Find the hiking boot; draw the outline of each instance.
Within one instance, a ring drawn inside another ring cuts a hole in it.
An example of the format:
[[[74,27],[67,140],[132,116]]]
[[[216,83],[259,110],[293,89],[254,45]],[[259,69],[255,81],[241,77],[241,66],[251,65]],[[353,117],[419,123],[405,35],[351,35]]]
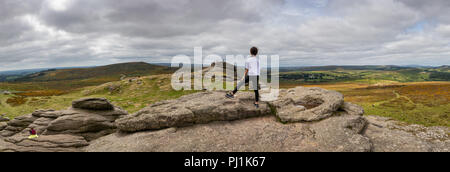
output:
[[[230,98],[234,98],[234,95],[230,93],[228,93],[227,92],[226,97],[232,99]]]

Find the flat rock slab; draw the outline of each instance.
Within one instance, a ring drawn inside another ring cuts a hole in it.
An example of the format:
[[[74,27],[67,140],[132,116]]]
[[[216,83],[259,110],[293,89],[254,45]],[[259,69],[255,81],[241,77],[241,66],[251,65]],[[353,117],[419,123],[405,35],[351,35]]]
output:
[[[6,151],[23,152],[67,152],[80,151],[78,148],[83,147],[88,145],[88,143],[83,137],[70,135],[52,135],[50,136],[42,135],[37,138],[29,139],[24,135],[19,135],[4,139],[4,141],[0,141],[0,144],[4,144],[6,146],[0,146],[0,152]]]
[[[112,107],[112,109],[108,106],[112,106],[106,99],[100,98],[90,98],[88,99],[82,99],[78,100],[73,103],[75,107],[71,107],[65,110],[58,111],[52,110],[38,110],[30,114],[18,117],[8,122],[7,121],[7,126],[1,125],[0,136],[5,137],[9,137],[17,135],[28,135],[30,128],[34,128],[39,135],[52,135],[67,134],[81,136],[89,141],[116,131],[115,120],[128,114],[127,112],[118,107]]]
[[[426,127],[419,125],[408,125],[404,123],[393,120],[389,118],[374,116],[366,116],[370,124],[368,125],[364,135],[371,139],[373,146],[373,151],[380,152],[450,152],[449,128],[445,127]]]
[[[319,88],[296,87],[292,89],[286,90],[282,90],[278,100],[271,102],[277,109],[277,115],[282,122],[305,122],[316,121],[324,119],[329,117],[341,107],[344,105],[344,99],[343,95],[335,91],[331,91]]]
[[[107,99],[103,98],[87,98],[78,100],[72,102],[72,107],[74,108],[92,110],[113,110],[114,108],[114,107]]]
[[[177,127],[188,126],[196,124],[201,124],[216,121],[228,121],[260,116],[270,115],[272,114],[271,109],[267,103],[261,103],[259,108],[257,108],[253,105],[254,101],[254,93],[246,92],[238,93],[234,99],[225,98],[225,92],[211,92],[202,92],[184,96],[178,99],[156,103],[145,108],[136,113],[117,120],[116,123],[120,131],[127,132],[133,132],[147,130],[154,130],[172,127]]]
[[[369,139],[359,134],[366,123],[363,117],[351,115],[333,116],[317,123],[300,123],[284,124],[277,122],[275,116],[269,116],[252,118],[235,121],[221,121],[180,128],[170,128],[162,130],[139,132],[131,134],[117,133],[106,136],[93,141],[88,147],[84,148],[85,151],[114,151],[125,152],[129,151],[148,152],[163,152],[167,151],[172,152],[217,152],[232,152],[236,151],[253,152],[282,152],[287,151],[291,152],[314,151],[350,151],[361,152],[370,151],[371,147]]]

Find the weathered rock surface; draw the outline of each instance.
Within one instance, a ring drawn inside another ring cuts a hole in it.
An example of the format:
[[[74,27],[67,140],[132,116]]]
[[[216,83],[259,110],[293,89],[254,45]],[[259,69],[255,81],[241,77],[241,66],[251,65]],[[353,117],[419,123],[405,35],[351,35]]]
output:
[[[450,152],[449,127],[425,127],[418,125],[408,125],[385,118],[373,116],[362,116],[365,112],[360,106],[343,101],[343,96],[339,93],[318,88],[309,88],[299,87],[281,91],[279,100],[262,103],[259,109],[253,106],[254,94],[250,92],[241,92],[237,94],[235,99],[224,99],[225,92],[202,92],[185,96],[175,100],[164,101],[153,104],[132,115],[124,116],[128,113],[112,105],[105,99],[85,99],[75,102],[73,107],[63,111],[45,110],[37,111],[31,114],[19,117],[6,123],[0,123],[0,152],[7,151],[149,151],[182,151],[186,152],[209,151],[217,151],[221,152],[234,151],[254,152],[303,151],[387,152],[397,151]],[[27,139],[29,127],[35,128],[41,134],[39,138]]]
[[[450,152],[450,142],[448,134],[450,133],[449,127],[426,127],[419,125],[409,125],[383,117],[373,116],[367,116],[367,118],[370,123],[367,127],[364,135],[370,139],[373,144],[373,151],[380,152]]]
[[[133,133],[116,133],[95,140],[84,150],[89,151],[182,151],[190,152],[195,151],[298,151],[433,151],[449,151],[447,127],[436,127],[432,128],[408,126],[403,127],[389,123],[393,127],[379,128],[380,121],[371,117],[363,117],[364,111],[360,106],[343,101],[343,96],[339,93],[318,88],[299,88],[282,91],[279,100],[267,103],[268,107],[264,111],[271,110],[271,114],[276,113],[277,117],[265,115],[258,115],[242,116],[238,118],[219,118],[235,112],[223,110],[216,114],[207,114],[215,111],[219,104],[225,104],[229,108],[236,109],[234,104],[244,100],[232,100],[237,102],[231,103],[217,103],[223,100],[222,93],[212,93],[208,92],[196,94],[172,101],[158,103],[132,116],[118,120],[119,124],[129,122],[141,129],[123,130],[129,132],[145,130],[152,130]],[[252,101],[251,92],[246,95],[237,95],[241,98],[246,97],[243,103]],[[204,102],[215,107],[203,107],[192,102]],[[193,122],[197,115],[200,115],[196,118],[207,119],[197,123]],[[179,110],[179,106],[183,110],[173,113],[170,108]],[[249,102],[245,107],[252,107]],[[145,128],[146,125],[155,127]],[[238,110],[238,114],[244,112]],[[143,122],[138,125],[137,121]],[[184,116],[180,114],[191,114]],[[228,120],[242,119],[235,121]],[[198,125],[185,127],[194,124]],[[139,116],[144,114],[144,118]],[[278,120],[286,124],[281,124]]]
[[[287,90],[280,91],[280,98],[273,103],[277,110],[277,115],[282,122],[306,122],[322,120],[331,116],[344,104],[344,99],[343,95],[337,92],[323,89],[319,88],[314,88],[299,87]]]
[[[271,109],[267,103],[261,103],[260,107],[256,108],[253,104],[254,100],[254,93],[242,92],[237,94],[235,99],[227,99],[224,92],[211,92],[202,92],[184,96],[178,99],[160,102],[149,106],[132,115],[117,120],[117,125],[121,132],[133,132],[147,130],[154,130],[172,127],[180,127],[206,123],[217,121],[226,121],[242,119],[253,117],[269,115],[271,114]]]
[[[309,151],[354,151],[358,152],[370,151],[371,147],[370,140],[357,133],[364,127],[365,120],[360,116],[335,116],[318,123],[301,123],[283,124],[278,122],[274,116],[259,117],[233,121],[223,121],[180,128],[172,128],[156,131],[147,131],[130,134],[124,134],[116,133],[97,139],[84,149],[87,151],[99,151],[103,152],[112,151],[131,151],[148,152],[171,151],[194,152],[213,151],[226,152],[241,151],[250,152]]]
[[[224,92],[204,92],[185,96],[179,99],[155,104],[133,115],[117,120],[120,131],[130,132],[161,129],[172,127],[184,127],[182,128],[173,128],[156,131],[149,131],[132,134],[117,133],[95,140],[85,150],[90,151],[106,151],[110,150],[117,151],[371,151],[371,144],[369,139],[360,134],[368,122],[362,117],[363,109],[356,105],[343,102],[343,96],[338,93],[315,88],[300,88],[287,91],[289,95],[283,94],[279,102],[266,102],[258,109],[253,106],[253,93],[238,93],[235,99],[224,99]],[[315,111],[306,112],[306,115],[318,118],[306,123],[295,123],[283,124],[277,121],[274,113],[278,112],[278,116],[281,120],[280,112],[284,114],[292,110],[284,106],[295,106],[298,104],[319,106]],[[296,94],[296,91],[306,92]],[[288,103],[280,104],[289,101],[294,103]],[[243,119],[238,121],[232,120]],[[325,93],[329,95],[321,95]]]
[[[77,152],[81,151],[80,148],[88,145],[88,143],[83,137],[70,135],[42,135],[37,138],[31,139],[27,138],[27,136],[23,135],[19,135],[7,138],[3,141],[0,140],[0,151],[4,152],[8,151],[17,152],[15,151],[26,152]]]
[[[11,121],[7,122],[8,125],[4,130],[0,131],[0,136],[7,137],[11,136],[19,132],[20,132],[26,128],[38,118],[38,117],[33,116],[32,114],[30,114],[26,115],[20,116]]]
[[[113,110],[114,108],[114,106],[107,100],[103,98],[85,98],[87,99],[82,99],[75,101],[72,103],[72,107],[75,108],[91,110]]]
[[[0,131],[0,136],[7,137],[2,143],[10,146],[4,147],[0,147],[0,151],[73,151],[83,146],[86,146],[88,141],[110,134],[116,131],[115,120],[128,114],[126,111],[114,106],[104,99],[83,99],[75,101],[74,105],[78,108],[73,107],[66,110],[59,111],[49,110],[40,110],[36,111],[31,114],[18,117],[13,120],[9,121],[2,131]],[[34,128],[41,137],[32,139],[27,139],[30,128]],[[93,102],[93,106],[88,104]],[[114,108],[110,109],[111,105]]]
[[[0,122],[0,131],[7,127],[7,123],[5,122]]]

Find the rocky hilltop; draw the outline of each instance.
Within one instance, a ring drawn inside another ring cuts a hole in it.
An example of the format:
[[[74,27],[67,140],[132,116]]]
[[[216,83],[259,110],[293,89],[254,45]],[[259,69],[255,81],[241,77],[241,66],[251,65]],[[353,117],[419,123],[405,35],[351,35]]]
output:
[[[235,99],[224,99],[224,92],[216,92],[206,91],[184,96],[178,99],[159,102],[151,105],[133,114],[129,115],[118,107],[114,106],[105,99],[96,98],[79,100],[74,102],[72,107],[64,111],[42,110],[15,119],[11,121],[0,123],[0,151],[187,151],[246,151],[250,152],[259,151],[348,151],[352,152],[389,151],[450,151],[449,131],[448,127],[425,127],[418,125],[408,125],[385,118],[373,116],[363,116],[364,111],[361,107],[344,101],[344,97],[338,92],[315,88],[299,87],[280,91],[280,97],[277,101],[265,102],[258,108],[253,106],[253,93],[243,92],[237,94]],[[34,127],[41,134],[39,138],[29,139],[27,133],[30,127]]]
[[[116,131],[115,120],[128,114],[126,111],[114,106],[105,99],[98,98],[74,100],[72,107],[66,110],[61,111],[47,110],[42,110],[36,111],[31,114],[18,117],[6,123],[0,129],[0,151],[30,151],[34,152],[65,151],[81,151],[79,148],[89,145],[88,142]],[[40,136],[34,139],[28,139],[30,128],[34,128]]]

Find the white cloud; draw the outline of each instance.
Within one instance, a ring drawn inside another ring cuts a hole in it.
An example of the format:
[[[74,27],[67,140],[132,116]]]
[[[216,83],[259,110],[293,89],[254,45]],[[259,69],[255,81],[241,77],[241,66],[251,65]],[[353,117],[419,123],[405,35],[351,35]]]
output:
[[[67,10],[67,9],[70,4],[70,0],[47,0],[45,3],[52,9],[56,11],[63,11]]]

